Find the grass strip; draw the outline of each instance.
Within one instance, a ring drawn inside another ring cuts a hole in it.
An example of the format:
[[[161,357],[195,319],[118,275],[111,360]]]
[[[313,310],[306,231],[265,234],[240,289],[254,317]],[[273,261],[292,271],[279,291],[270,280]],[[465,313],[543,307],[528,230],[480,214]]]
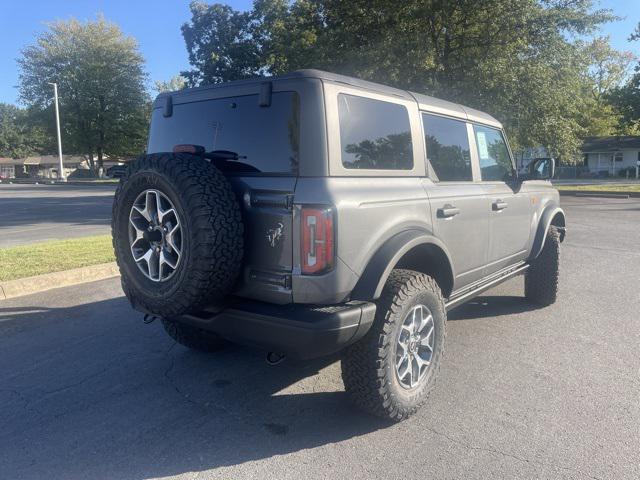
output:
[[[104,235],[63,240],[48,241],[41,243],[4,248],[0,248],[0,282],[87,266],[111,262],[115,260],[110,235]]]

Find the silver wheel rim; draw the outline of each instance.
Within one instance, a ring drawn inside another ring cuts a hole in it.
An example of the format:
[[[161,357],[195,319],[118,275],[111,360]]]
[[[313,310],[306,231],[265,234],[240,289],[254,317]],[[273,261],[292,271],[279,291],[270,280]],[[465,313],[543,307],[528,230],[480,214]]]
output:
[[[433,316],[427,307],[421,304],[414,307],[405,318],[398,334],[396,350],[395,367],[398,380],[404,388],[413,389],[424,379],[432,360],[434,350],[435,326]]]
[[[167,196],[158,190],[150,189],[142,192],[136,199],[131,209],[129,217],[129,233],[130,249],[134,260],[141,272],[152,281],[161,282],[168,280],[175,272],[180,264],[182,249],[182,242],[181,223],[176,210],[174,206]]]

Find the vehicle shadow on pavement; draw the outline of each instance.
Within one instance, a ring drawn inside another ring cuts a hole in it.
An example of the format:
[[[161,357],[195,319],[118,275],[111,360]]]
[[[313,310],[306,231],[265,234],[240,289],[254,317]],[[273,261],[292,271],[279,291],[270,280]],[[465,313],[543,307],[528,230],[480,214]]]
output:
[[[537,310],[537,306],[530,303],[522,296],[498,295],[500,296],[480,296],[460,306],[449,312],[448,317],[448,321],[467,320],[473,320],[517,314]]]
[[[123,297],[59,310],[40,307],[0,308],[0,450],[0,478],[145,478],[169,476],[230,466],[334,443],[389,426],[386,422],[361,414],[350,406],[339,377],[339,367],[334,358],[302,363],[287,362],[275,367],[268,366],[259,352],[234,346],[213,354],[196,353],[172,342],[158,323],[145,326]],[[326,368],[330,373],[316,374]]]

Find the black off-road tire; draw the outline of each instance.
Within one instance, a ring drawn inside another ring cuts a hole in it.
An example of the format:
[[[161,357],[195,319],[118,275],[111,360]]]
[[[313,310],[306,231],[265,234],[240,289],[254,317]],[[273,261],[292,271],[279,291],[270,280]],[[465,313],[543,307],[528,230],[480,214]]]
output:
[[[544,246],[539,256],[533,260],[525,276],[525,298],[532,303],[543,307],[551,305],[556,302],[559,282],[560,240],[560,234],[557,228],[552,225],[548,230]]]
[[[162,318],[162,324],[168,335],[178,343],[188,348],[199,351],[208,352],[214,352],[220,350],[229,344],[229,343],[214,333],[175,321]]]
[[[143,156],[130,163],[126,174],[121,180],[116,191],[113,206],[112,232],[114,249],[121,276],[122,289],[135,309],[163,317],[171,318],[197,308],[205,303],[222,300],[232,288],[241,270],[243,254],[243,226],[239,204],[228,181],[216,167],[201,157],[183,153],[161,153]],[[182,257],[172,276],[163,282],[153,281],[145,276],[134,261],[129,242],[129,217],[133,203],[139,194],[148,189],[154,189],[163,193],[173,204],[180,218],[182,237]]]
[[[446,335],[446,311],[441,290],[434,279],[424,274],[409,270],[395,269],[391,274],[377,303],[376,317],[370,330],[363,339],[345,349],[341,363],[343,381],[347,392],[353,402],[361,409],[376,416],[395,421],[406,419],[417,411],[426,401],[435,384],[443,355]],[[404,320],[413,307],[421,303],[428,307],[434,319],[434,350],[431,364],[422,381],[412,389],[407,389],[401,385],[395,370],[396,345],[398,334]]]

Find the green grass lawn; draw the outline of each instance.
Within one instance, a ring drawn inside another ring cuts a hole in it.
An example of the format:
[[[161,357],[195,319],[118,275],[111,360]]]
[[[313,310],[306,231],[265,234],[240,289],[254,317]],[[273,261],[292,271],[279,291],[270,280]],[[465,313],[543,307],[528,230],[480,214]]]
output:
[[[111,262],[115,260],[112,247],[110,235],[87,237],[68,240],[52,241],[35,244],[4,248],[0,249],[0,281],[5,281],[47,273],[66,270],[86,266]]]
[[[611,185],[601,184],[599,185],[559,185],[555,187],[559,190],[570,191],[582,191],[605,192],[614,192],[627,193],[640,192],[640,184],[630,185]]]

